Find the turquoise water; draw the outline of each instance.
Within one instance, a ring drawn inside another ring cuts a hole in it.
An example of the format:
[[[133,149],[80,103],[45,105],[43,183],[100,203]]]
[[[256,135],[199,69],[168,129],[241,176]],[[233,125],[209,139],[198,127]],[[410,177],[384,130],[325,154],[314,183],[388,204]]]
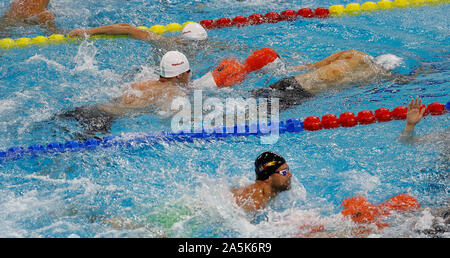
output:
[[[404,125],[404,121],[393,121],[349,128],[283,134],[277,144],[265,145],[256,137],[230,137],[223,141],[183,143],[165,143],[160,145],[47,155],[0,164],[0,236],[7,237],[292,237],[299,233],[298,227],[304,224],[324,224],[328,230],[346,230],[353,225],[339,216],[343,199],[362,194],[375,204],[400,193],[407,192],[416,197],[423,206],[437,206],[448,200],[449,168],[448,137],[420,145],[401,145],[396,140]],[[287,65],[317,61],[337,51],[357,49],[375,56],[390,53],[403,58],[404,64],[394,71],[406,74],[420,65],[433,66],[434,73],[420,75],[414,82],[404,85],[382,82],[341,90],[329,90],[302,104],[280,114],[281,120],[311,116],[406,106],[411,97],[420,96],[425,103],[449,101],[449,24],[447,16],[450,7],[446,4],[326,19],[307,19],[239,28],[234,27],[207,31],[211,40],[226,43],[226,48],[189,49],[194,79],[206,73],[224,57],[235,57],[243,61],[253,50],[269,46],[277,51]],[[81,105],[106,102],[120,94],[127,83],[144,78],[157,78],[156,69],[164,52],[145,42],[125,38],[8,50],[0,55],[0,151],[11,147],[72,141],[77,124],[66,124],[69,133],[47,122],[53,114]],[[331,5],[324,1],[307,1],[292,3],[285,1],[166,1],[90,1],[78,2],[55,0],[50,4],[58,25],[66,30],[123,22],[146,26],[252,14]],[[249,184],[254,181],[253,162],[258,154],[269,149],[286,157],[294,176],[292,189],[279,195],[265,210],[255,216],[245,214],[233,205],[229,189]],[[156,132],[170,129],[170,119],[148,113],[118,120],[113,126],[111,135],[140,132]],[[253,73],[243,82],[230,89],[210,92],[213,96],[241,96],[249,89],[266,86],[294,73],[278,70],[269,74]],[[378,233],[381,237],[418,236],[416,222],[428,218],[422,212],[392,218],[392,226]],[[443,135],[449,127],[449,115],[425,117],[417,128],[416,135]],[[44,31],[36,27],[14,29],[13,38],[45,35]],[[108,220],[124,220],[142,227],[112,228]],[[1,1],[0,12],[6,9],[9,1]],[[346,4],[352,1],[340,1],[332,4]]]

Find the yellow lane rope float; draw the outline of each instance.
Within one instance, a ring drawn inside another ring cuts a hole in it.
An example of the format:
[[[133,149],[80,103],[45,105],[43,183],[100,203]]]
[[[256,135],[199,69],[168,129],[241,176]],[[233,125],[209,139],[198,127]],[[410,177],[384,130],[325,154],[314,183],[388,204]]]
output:
[[[291,21],[299,17],[308,18],[319,18],[338,17],[346,15],[358,15],[367,12],[381,11],[399,8],[409,8],[427,5],[448,4],[450,0],[396,0],[392,1],[386,0],[382,0],[377,2],[368,1],[361,4],[357,3],[350,3],[346,5],[333,5],[328,8],[319,7],[314,10],[307,8],[302,8],[298,11],[292,10],[288,10],[284,11],[279,14],[275,12],[270,12],[265,15],[257,14],[253,14],[248,17],[238,16],[232,19],[228,18],[220,18],[215,21],[211,20],[203,20],[199,22],[205,29],[213,29],[234,26],[242,27],[248,25],[255,25],[267,22],[272,23],[283,21]],[[26,48],[32,46],[41,46],[47,44],[56,44],[71,41],[78,39],[59,34],[55,34],[48,37],[40,36],[32,38],[23,37],[17,39],[5,38],[0,40],[0,49],[7,50],[13,48]],[[163,34],[167,32],[174,32],[181,31],[185,26],[194,21],[189,21],[182,24],[176,23],[172,23],[165,25],[156,24],[150,27],[140,26],[138,28],[159,34]],[[94,35],[89,39],[97,39],[125,37],[121,35]]]

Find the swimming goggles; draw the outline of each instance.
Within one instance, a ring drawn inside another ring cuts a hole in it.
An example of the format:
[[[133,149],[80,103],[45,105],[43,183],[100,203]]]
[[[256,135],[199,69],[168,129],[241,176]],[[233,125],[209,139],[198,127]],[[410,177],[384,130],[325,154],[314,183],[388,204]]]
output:
[[[283,169],[285,170],[277,171],[274,173],[278,173],[282,175],[282,176],[286,176],[290,170],[288,169]]]

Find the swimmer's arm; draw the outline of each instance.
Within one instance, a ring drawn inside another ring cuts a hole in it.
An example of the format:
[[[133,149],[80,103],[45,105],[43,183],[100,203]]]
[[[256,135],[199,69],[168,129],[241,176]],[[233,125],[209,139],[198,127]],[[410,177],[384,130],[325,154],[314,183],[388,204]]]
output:
[[[433,73],[434,69],[430,67],[422,66],[421,67],[414,69],[409,75],[405,75],[397,73],[391,73],[388,75],[388,79],[392,80],[395,84],[399,84],[401,85],[409,83],[414,80],[419,76],[417,75],[424,74]]]
[[[86,29],[75,29],[70,32],[69,36],[75,37],[79,37],[84,38],[86,33],[87,36],[91,35],[96,35],[100,34],[109,35],[128,35],[133,38],[140,40],[147,41],[164,39],[165,38],[152,32],[146,31],[125,23],[121,23],[123,24],[118,24],[102,26],[93,28]]]
[[[320,61],[314,63],[303,65],[288,67],[288,69],[299,71],[315,69],[328,65],[335,61],[339,59],[347,59],[352,58],[356,55],[360,55],[362,56],[366,55],[365,53],[355,50],[346,50],[348,51],[343,51],[335,53],[327,57]]]
[[[414,135],[414,131],[417,124],[418,123],[419,123],[423,116],[426,110],[425,108],[421,108],[421,99],[417,98],[416,99],[412,99],[408,106],[408,110],[407,114],[406,123],[405,127],[401,134],[399,138],[399,141],[405,143],[409,143],[416,142],[421,140],[421,138],[415,138]]]
[[[400,141],[398,142],[407,143],[412,143],[417,141],[417,138],[414,137],[414,130],[415,126],[411,127],[407,125],[406,125],[404,130],[402,132],[398,139]]]

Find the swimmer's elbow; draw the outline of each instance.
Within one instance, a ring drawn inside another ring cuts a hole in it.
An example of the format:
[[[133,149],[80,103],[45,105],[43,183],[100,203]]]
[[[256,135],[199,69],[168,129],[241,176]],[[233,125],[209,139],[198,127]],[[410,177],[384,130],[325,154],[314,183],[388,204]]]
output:
[[[38,18],[40,23],[44,23],[44,24],[46,23],[55,21],[55,17],[54,16],[51,12],[47,11],[45,11],[41,13],[37,16]]]
[[[418,75],[413,76],[409,76],[401,75],[400,76],[396,76],[393,80],[394,83],[397,84],[402,85],[407,84],[413,81],[414,81],[417,76]]]

